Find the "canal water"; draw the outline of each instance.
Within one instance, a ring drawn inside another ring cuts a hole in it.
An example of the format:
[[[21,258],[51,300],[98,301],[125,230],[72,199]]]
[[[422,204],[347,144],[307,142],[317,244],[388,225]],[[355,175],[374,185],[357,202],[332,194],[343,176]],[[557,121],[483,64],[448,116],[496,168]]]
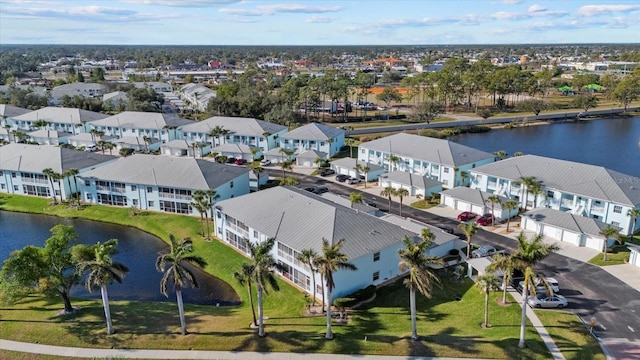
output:
[[[120,253],[112,257],[130,268],[121,285],[116,283],[109,286],[109,296],[111,300],[160,301],[175,301],[175,296],[170,285],[168,289],[169,299],[160,293],[160,282],[162,274],[155,269],[156,256],[169,251],[169,246],[158,238],[135,228],[79,219],[65,219],[52,216],[16,213],[0,211],[0,261],[6,259],[11,251],[23,248],[28,245],[44,246],[45,240],[50,237],[50,229],[57,224],[73,225],[79,237],[78,243],[94,244],[98,241],[103,242],[110,239],[118,239],[119,243],[118,248]],[[183,298],[186,303],[211,305],[231,305],[239,303],[239,298],[231,286],[197,268],[192,268],[196,275],[199,287],[198,289],[187,288],[183,290]],[[100,298],[99,289],[89,293],[84,286],[77,286],[72,289],[71,296],[87,298]]]
[[[626,174],[640,177],[640,117],[620,117],[574,122],[565,122],[542,125],[521,126],[511,129],[499,129],[480,134],[464,134],[451,137],[450,140],[488,152],[504,150],[511,156],[516,152],[550,157],[601,166]]]

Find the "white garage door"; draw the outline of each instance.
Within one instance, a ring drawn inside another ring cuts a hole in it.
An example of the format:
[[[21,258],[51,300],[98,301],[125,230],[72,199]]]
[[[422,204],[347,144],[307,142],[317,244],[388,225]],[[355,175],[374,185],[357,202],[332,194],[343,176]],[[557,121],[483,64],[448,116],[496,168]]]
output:
[[[579,234],[567,231],[564,231],[562,235],[562,241],[565,242],[569,243],[576,246],[579,246]]]
[[[471,206],[471,211],[474,213],[482,215],[485,211],[484,212],[485,208],[480,206],[474,205]]]
[[[349,175],[350,170],[348,168],[344,168],[340,167],[338,173],[340,174],[344,174]]]
[[[456,204],[456,200],[453,198],[449,196],[444,196],[444,204],[447,206],[455,209]]]
[[[456,205],[456,209],[463,211],[471,211],[471,204],[465,202],[460,200],[457,200]]]
[[[602,251],[603,241],[603,239],[595,238],[588,236],[587,235],[585,246],[599,251]]]
[[[554,239],[559,239],[561,230],[549,225],[544,224],[546,225],[543,225],[542,232],[544,235]]]
[[[537,223],[534,220],[524,217],[522,218],[522,222],[525,222],[524,227],[527,231],[528,230],[536,232],[538,231],[537,227]]]

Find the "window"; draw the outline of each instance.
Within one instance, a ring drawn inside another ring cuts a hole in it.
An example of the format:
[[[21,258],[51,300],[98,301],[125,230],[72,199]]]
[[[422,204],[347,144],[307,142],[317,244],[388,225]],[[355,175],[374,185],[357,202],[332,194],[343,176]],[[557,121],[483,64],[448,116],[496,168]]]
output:
[[[366,153],[366,149],[362,148],[364,149],[361,149],[361,153],[364,154]]]
[[[620,223],[615,221],[612,221],[611,224],[613,226],[615,226],[619,227],[620,225]]]
[[[0,172],[0,176],[3,176],[3,172],[1,170]]]
[[[137,207],[138,205],[138,199],[132,199],[132,205]]]
[[[375,262],[380,260],[380,252],[377,252],[373,254],[373,261]]]
[[[13,186],[14,190],[14,191],[18,191],[19,187],[16,185]]]
[[[92,194],[87,194],[86,198],[87,198],[88,201],[92,201]]]
[[[137,191],[137,187],[135,185],[131,185],[131,191]]]
[[[379,271],[377,271],[373,273],[373,281],[377,281],[379,278]]]
[[[622,213],[622,206],[616,205],[615,204],[613,211],[615,213]]]
[[[90,186],[90,181],[89,180],[85,180],[85,186],[88,187]]]
[[[152,193],[153,192],[153,188],[151,187],[147,187],[147,193]]]
[[[5,189],[5,184],[0,184],[0,188],[3,189]]]
[[[483,177],[481,174],[478,174],[476,177],[478,181],[481,181]]]
[[[257,230],[254,230],[253,232],[253,236],[254,238],[258,238],[258,234]]]
[[[230,183],[230,188],[233,188],[234,186],[234,184],[232,180]]]
[[[154,201],[148,201],[148,207],[153,208],[154,206]]]
[[[448,180],[446,179],[444,179],[442,180],[444,185],[448,185]]]
[[[550,190],[548,191],[547,192],[547,197],[549,198],[553,198],[554,196],[554,192]]]
[[[13,178],[16,178],[16,173],[15,172],[11,172],[13,173],[11,174]]]
[[[445,172],[443,173],[449,173],[449,168],[445,167],[444,167],[443,171]]]
[[[600,205],[601,203],[601,201],[597,201],[596,199],[595,204]]]

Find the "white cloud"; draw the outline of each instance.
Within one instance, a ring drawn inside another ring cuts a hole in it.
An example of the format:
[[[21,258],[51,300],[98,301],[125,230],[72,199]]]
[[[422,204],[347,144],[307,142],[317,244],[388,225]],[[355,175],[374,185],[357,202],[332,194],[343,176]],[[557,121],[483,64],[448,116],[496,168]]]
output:
[[[502,1],[504,4],[513,5],[518,4],[524,2],[524,0],[504,0]]]
[[[539,5],[535,4],[530,7],[529,6],[528,12],[530,13],[534,13],[543,12],[547,10],[547,9]]]
[[[227,5],[240,2],[240,0],[119,0],[126,3],[136,3],[148,5],[155,5],[173,7],[212,7],[222,5]]]
[[[121,8],[98,6],[94,4],[89,6],[76,6],[68,7],[60,6],[55,8],[49,7],[7,7],[3,9],[2,16],[7,17],[33,18],[34,19],[42,18],[68,20],[78,22],[127,23],[130,22],[144,22],[163,19],[177,18],[177,15],[167,14],[143,14],[133,10]]]
[[[528,16],[530,15],[508,12],[507,12],[502,11],[491,14],[492,18],[500,20],[518,20],[526,18],[530,17]]]
[[[239,9],[223,8],[218,11],[227,14],[241,16],[261,16],[274,15],[280,13],[305,13],[309,14],[318,13],[324,13],[337,12],[343,9],[341,6],[317,6],[294,4],[276,4],[272,5],[259,5],[252,9]]]
[[[305,20],[305,22],[310,23],[330,23],[336,20],[338,18],[331,17],[315,16],[311,16]]]
[[[634,5],[586,5],[579,8],[577,14],[581,16],[587,16],[587,17],[616,12],[625,12],[632,11],[640,9],[640,5]]]

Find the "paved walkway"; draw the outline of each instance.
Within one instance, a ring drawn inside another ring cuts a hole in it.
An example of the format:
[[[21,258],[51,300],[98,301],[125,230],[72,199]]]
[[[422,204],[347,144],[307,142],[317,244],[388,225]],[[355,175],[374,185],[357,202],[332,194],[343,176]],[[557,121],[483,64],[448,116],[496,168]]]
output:
[[[92,358],[117,358],[140,359],[193,359],[238,360],[307,360],[311,358],[319,360],[395,360],[405,359],[410,360],[463,360],[459,358],[444,358],[401,356],[353,355],[339,354],[297,353],[281,353],[271,352],[267,353],[247,352],[184,350],[103,349],[77,348],[36,344],[4,340],[0,340],[0,349],[29,353],[51,355],[65,357]]]

